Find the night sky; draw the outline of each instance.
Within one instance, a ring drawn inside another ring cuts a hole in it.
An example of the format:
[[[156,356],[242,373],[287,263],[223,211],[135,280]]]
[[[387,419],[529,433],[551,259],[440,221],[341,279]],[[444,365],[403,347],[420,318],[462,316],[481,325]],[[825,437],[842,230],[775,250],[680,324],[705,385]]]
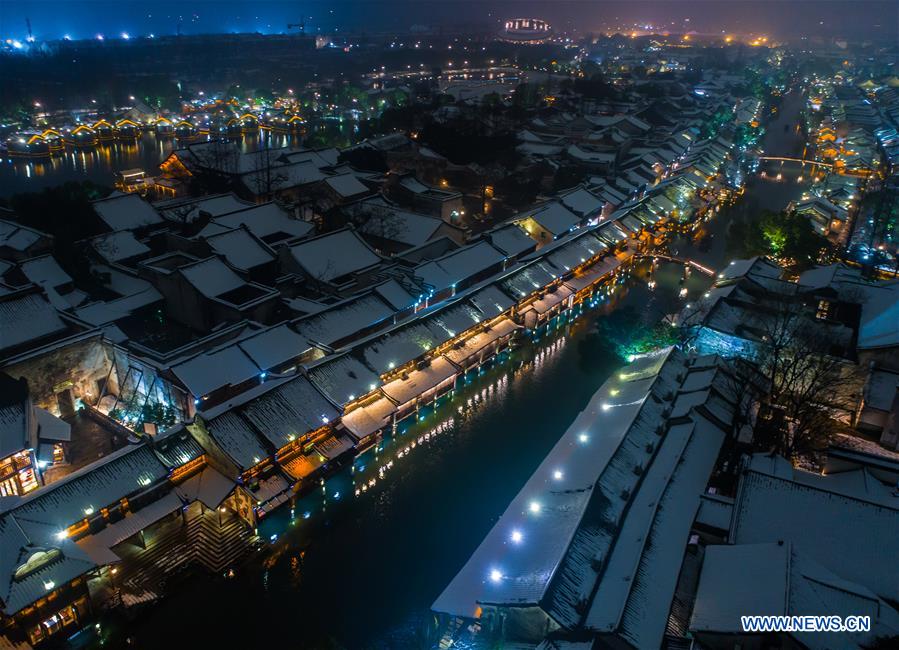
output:
[[[557,29],[587,31],[644,22],[670,31],[722,32],[762,32],[778,37],[813,36],[857,38],[874,37],[895,37],[899,23],[899,2],[828,0],[814,2],[782,0],[657,0],[653,2],[609,2],[598,0],[523,2],[448,0],[348,0],[327,2],[203,0],[3,0],[0,4],[0,37],[23,39],[27,35],[25,17],[30,18],[36,39],[53,40],[68,35],[73,39],[92,38],[101,33],[107,38],[119,38],[123,32],[133,37],[151,34],[162,35],[180,33],[247,32],[278,33],[286,31],[286,24],[305,17],[308,31],[332,32],[361,30],[407,32],[412,25],[435,27],[488,27],[505,18],[516,16],[540,17],[552,23]]]

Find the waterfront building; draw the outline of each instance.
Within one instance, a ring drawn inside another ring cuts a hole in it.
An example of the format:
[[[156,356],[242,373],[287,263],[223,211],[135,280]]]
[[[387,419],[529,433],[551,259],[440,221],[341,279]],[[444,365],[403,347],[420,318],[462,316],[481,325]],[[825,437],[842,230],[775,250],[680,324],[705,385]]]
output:
[[[689,169],[652,185],[661,165],[683,138],[674,138],[657,159],[627,164],[628,179],[592,179],[522,213],[548,234],[533,236],[515,218],[472,237],[446,220],[445,206],[457,206],[455,193],[431,189],[416,178],[438,183],[448,163],[400,134],[368,141],[362,149],[384,156],[391,168],[416,170],[405,199],[440,213],[441,218],[402,210],[409,233],[377,243],[363,225],[312,236],[332,207],[394,210],[386,198],[364,196],[378,188],[384,178],[342,164],[354,151],[278,149],[244,155],[228,144],[198,143],[181,147],[163,163],[163,174],[185,188],[200,180],[231,183],[236,193],[147,203],[135,195],[115,195],[94,203],[97,226],[82,245],[99,288],[78,288],[53,259],[40,257],[42,239],[8,228],[11,247],[0,275],[35,285],[0,296],[16,317],[10,321],[16,344],[0,351],[6,371],[28,379],[34,404],[69,423],[71,440],[96,439],[90,458],[68,453],[44,471],[45,486],[31,490],[27,498],[55,498],[54,485],[79,496],[72,511],[54,520],[77,540],[75,546],[35,534],[20,546],[39,545],[67,559],[35,592],[41,597],[17,610],[0,594],[8,624],[37,640],[86,620],[92,607],[131,606],[157,598],[167,575],[193,563],[219,573],[247,548],[258,520],[324,479],[330,472],[442,398],[522,337],[608,296],[638,254],[641,235],[672,217],[710,181]],[[646,130],[637,120],[590,123],[622,143]],[[718,146],[696,142],[698,165],[722,163]],[[103,491],[109,480],[126,475],[150,481]],[[289,182],[282,188],[266,184],[283,171]]]
[[[524,644],[586,642],[637,648],[662,647],[678,580],[697,514],[724,440],[732,434],[731,424],[741,401],[729,379],[729,366],[716,356],[690,357],[671,347],[637,357],[604,383],[536,470],[471,557],[431,607],[447,619],[475,619],[486,638]]]

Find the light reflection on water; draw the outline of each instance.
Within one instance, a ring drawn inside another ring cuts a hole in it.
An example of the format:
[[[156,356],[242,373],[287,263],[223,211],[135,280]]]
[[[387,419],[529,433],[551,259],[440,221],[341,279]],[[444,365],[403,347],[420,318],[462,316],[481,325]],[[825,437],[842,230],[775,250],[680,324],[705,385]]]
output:
[[[186,140],[160,136],[149,130],[136,139],[101,142],[95,147],[76,149],[68,149],[64,152],[50,157],[22,158],[0,158],[0,195],[10,195],[18,193],[35,191],[69,181],[89,180],[101,185],[112,186],[116,172],[136,168],[144,169],[150,177],[158,173],[158,165],[175,149],[192,143],[206,141],[208,137]],[[262,142],[268,142],[272,148],[301,145],[301,138],[297,135],[263,132],[256,134],[249,134],[230,140],[239,144],[242,151],[248,152],[257,150]]]
[[[614,307],[634,307],[641,317],[667,314],[705,290],[711,280],[695,272],[683,282],[683,266],[663,263],[653,274],[658,283],[654,291],[647,289],[645,268],[634,274],[629,289],[573,320],[559,316],[537,339],[497,358],[495,364],[458,382],[454,394],[421,411],[421,420],[400,422],[397,431],[297,502],[295,508],[275,511],[260,524],[259,535],[267,541],[275,534],[277,541],[232,580],[195,578],[128,627],[145,648],[165,645],[167,623],[188,608],[198,616],[233,622],[218,629],[195,625],[197,642],[258,645],[260,638],[298,648],[364,648],[416,650],[433,647],[434,620],[428,607],[471,554],[523,484],[592,395],[621,362],[613,353],[586,358],[581,345],[601,315]],[[180,642],[190,644],[190,630],[179,630]],[[687,299],[676,297],[682,284],[688,288]],[[255,622],[247,630],[238,620]]]

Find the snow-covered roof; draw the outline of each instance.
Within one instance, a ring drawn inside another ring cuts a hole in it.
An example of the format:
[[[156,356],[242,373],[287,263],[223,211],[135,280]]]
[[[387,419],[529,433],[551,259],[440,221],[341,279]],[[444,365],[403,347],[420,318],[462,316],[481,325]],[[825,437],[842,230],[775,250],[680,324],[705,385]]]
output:
[[[397,311],[401,311],[410,307],[416,302],[417,297],[411,293],[395,279],[391,279],[383,283],[373,287],[373,291],[380,296]]]
[[[46,289],[53,289],[72,282],[72,278],[63,270],[55,259],[50,255],[45,255],[24,261],[19,265],[22,271],[29,281]]]
[[[349,402],[376,389],[380,384],[380,379],[378,374],[352,354],[341,354],[343,355],[325,357],[321,362],[309,368],[308,375],[318,388],[336,404],[343,406]]]
[[[310,347],[309,342],[285,323],[264,330],[252,336],[243,339],[237,344],[256,366],[263,370],[269,370],[299,356]]]
[[[226,386],[236,386],[260,375],[261,370],[246,353],[238,345],[230,345],[217,351],[204,353],[172,367],[171,371],[194,397],[201,397]]]
[[[247,229],[242,227],[207,237],[206,241],[216,253],[221,255],[235,268],[246,271],[274,261],[275,256],[269,247],[252,236]]]
[[[41,294],[33,293],[14,292],[0,297],[0,350],[6,350],[47,336],[65,331],[66,326],[55,309]]]
[[[249,401],[238,408],[241,417],[249,423],[277,449],[318,428],[337,418],[339,414],[334,407],[305,376],[299,375],[275,386],[271,389]]]
[[[469,295],[467,300],[489,319],[494,317],[506,311],[516,304],[515,301],[495,285],[489,285]]]
[[[495,228],[484,235],[493,246],[503,252],[509,257],[515,257],[534,250],[536,243],[517,223],[511,223]]]
[[[328,177],[325,182],[328,186],[340,196],[344,198],[350,198],[358,195],[367,193],[371,190],[361,182],[355,174],[351,173],[346,173]]]
[[[392,318],[396,310],[376,293],[371,292],[345,300],[309,316],[299,319],[295,325],[298,332],[308,340],[330,346],[339,341],[355,333],[366,331]]]
[[[584,218],[590,218],[600,213],[604,204],[604,200],[583,187],[579,187],[568,191],[559,195],[559,199],[564,206],[576,214]]]
[[[290,253],[296,261],[309,275],[318,280],[326,282],[338,279],[348,274],[365,270],[380,263],[381,259],[364,241],[356,232],[350,229],[343,229],[303,241],[290,247]]]
[[[169,471],[145,443],[126,447],[86,467],[76,471],[51,485],[32,492],[0,516],[0,599],[5,613],[11,615],[47,595],[48,585],[64,585],[79,576],[98,567],[97,563],[70,539],[60,539],[59,533],[92,513],[145,489],[166,477]]]
[[[823,266],[818,266],[801,273],[798,280],[798,284],[804,289],[821,289],[831,287],[842,282],[848,282],[852,283],[861,281],[861,269],[852,268],[840,263],[837,263],[829,265]]]
[[[306,160],[289,164],[273,164],[269,167],[263,164],[260,169],[255,169],[242,174],[241,181],[252,193],[263,196],[283,190],[319,182],[328,177],[316,162]]]
[[[458,249],[434,260],[423,263],[415,268],[414,274],[437,291],[447,289],[463,281],[483,273],[492,267],[502,264],[506,256],[486,241],[481,241]]]
[[[119,231],[96,237],[91,240],[91,245],[98,254],[107,262],[117,262],[149,253],[150,248],[135,238],[131,231]]]
[[[894,280],[869,287],[860,287],[865,299],[862,305],[862,311],[858,337],[858,349],[867,349],[893,347],[899,345],[899,281]]]
[[[244,285],[244,281],[222,261],[216,257],[212,257],[180,268],[180,271],[190,284],[196,288],[200,293],[209,298],[213,298]]]
[[[558,272],[552,265],[536,260],[515,271],[499,283],[499,287],[505,292],[519,301],[524,298],[540,290],[558,277]]]
[[[724,428],[704,415],[700,405],[689,417],[668,428],[666,406],[689,370],[686,357],[671,347],[639,357],[602,385],[515,498],[477,550],[432,606],[433,610],[471,618],[479,606],[517,607],[537,606],[566,630],[583,626],[595,632],[619,633],[635,647],[659,647],[690,529],[725,434]],[[602,558],[602,570],[592,559]]]
[[[534,211],[527,214],[521,215],[521,219],[531,218],[556,237],[557,236],[570,230],[582,222],[582,218],[568,209],[559,201],[552,201],[539,207]]]
[[[755,454],[743,475],[738,493],[731,537],[737,545],[784,541],[792,542],[797,550],[832,570],[843,578],[864,585],[882,597],[894,600],[899,596],[899,564],[895,561],[899,548],[899,496],[863,469],[824,476],[793,468],[788,461],[776,456]]]
[[[596,236],[593,231],[583,231],[558,240],[540,249],[538,253],[544,262],[548,262],[562,274],[586,263],[607,250],[608,246]]]
[[[42,238],[50,239],[49,235],[9,220],[0,219],[0,247],[7,247],[17,251],[23,252]]]
[[[244,201],[229,193],[207,197],[193,198],[178,198],[155,203],[154,207],[166,218],[178,222],[185,222],[189,223],[196,220],[202,215],[208,215],[213,218],[251,207],[253,204]]]
[[[270,455],[270,451],[264,446],[258,435],[249,424],[235,410],[227,410],[220,415],[213,417],[206,422],[206,427],[215,442],[235,463],[239,471],[247,469],[257,464]]]
[[[899,613],[864,586],[843,579],[802,552],[789,542],[771,542],[755,544],[715,545],[706,548],[690,626],[695,633],[742,634],[741,617],[751,611],[755,615],[815,616],[823,612],[837,616],[866,615],[871,616],[872,628],[871,633],[848,633],[842,634],[792,633],[802,646],[816,650],[855,650],[868,644],[877,636],[891,636],[899,632]]]
[[[213,235],[228,229],[237,228],[244,224],[256,237],[271,245],[284,240],[304,237],[310,234],[314,229],[314,225],[308,222],[293,219],[281,208],[275,203],[267,203],[231,212],[214,218],[198,235],[202,237]]]
[[[379,207],[370,211],[366,221],[359,226],[359,231],[370,236],[403,243],[413,247],[422,245],[437,236],[446,224],[443,220],[432,216],[395,208]]]
[[[403,365],[422,356],[445,341],[448,337],[445,330],[435,329],[419,321],[414,321],[387,333],[362,347],[359,351],[366,364],[380,374],[384,374],[395,368]]]
[[[115,193],[109,197],[95,201],[91,203],[96,213],[111,231],[130,230],[164,223],[164,220],[149,203],[145,201],[137,194],[121,194]]]

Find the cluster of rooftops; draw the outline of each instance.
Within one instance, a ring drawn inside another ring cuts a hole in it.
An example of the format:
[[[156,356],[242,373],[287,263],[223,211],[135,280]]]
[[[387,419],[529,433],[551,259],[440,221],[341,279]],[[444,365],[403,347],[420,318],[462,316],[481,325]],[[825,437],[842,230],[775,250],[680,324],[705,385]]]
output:
[[[483,353],[505,343],[519,328],[541,323],[580,293],[615,275],[636,252],[627,247],[646,228],[677,215],[675,205],[697,207],[696,192],[711,182],[694,167],[701,159],[724,164],[727,143],[708,141],[694,145],[696,156],[672,178],[633,198],[610,203],[607,191],[583,186],[562,193],[460,245],[451,229],[419,227],[428,216],[403,210],[379,198],[361,198],[356,208],[366,215],[385,210],[404,221],[401,250],[390,258],[377,250],[365,228],[346,227],[314,236],[314,224],[298,219],[276,203],[250,204],[229,194],[148,204],[135,194],[116,194],[93,203],[99,234],[81,242],[101,291],[81,289],[52,257],[53,238],[8,219],[1,220],[0,351],[5,371],[26,373],[90,340],[94,357],[77,359],[103,391],[83,404],[115,430],[130,421],[111,421],[130,401],[109,389],[142,391],[141,398],[164,395],[182,423],[163,428],[26,495],[4,498],[0,524],[4,563],[0,600],[9,616],[82,575],[116,561],[113,546],[194,500],[216,509],[236,486],[250,481],[260,509],[275,508],[296,481],[368,441],[418,399],[480,362]],[[7,406],[20,421],[49,403],[58,387],[41,387],[42,391]],[[161,315],[167,322],[161,333],[148,333],[145,326]],[[330,159],[311,161],[312,152],[290,164],[334,165]],[[27,439],[17,425],[3,434]],[[414,186],[410,190],[434,199],[433,194]]]
[[[479,634],[497,634],[522,648],[616,647],[649,648],[691,637],[705,647],[729,647],[743,635],[740,615],[871,615],[871,631],[836,636],[795,633],[792,641],[811,648],[856,648],[899,631],[894,554],[897,549],[899,457],[873,456],[847,449],[831,449],[823,474],[794,468],[785,458],[760,453],[745,457],[736,491],[726,494],[715,478],[727,455],[725,441],[734,437],[734,418],[746,396],[730,362],[716,355],[686,354],[673,347],[637,356],[602,385],[505,510],[474,553],[433,604],[434,611],[449,618],[479,619]]]

